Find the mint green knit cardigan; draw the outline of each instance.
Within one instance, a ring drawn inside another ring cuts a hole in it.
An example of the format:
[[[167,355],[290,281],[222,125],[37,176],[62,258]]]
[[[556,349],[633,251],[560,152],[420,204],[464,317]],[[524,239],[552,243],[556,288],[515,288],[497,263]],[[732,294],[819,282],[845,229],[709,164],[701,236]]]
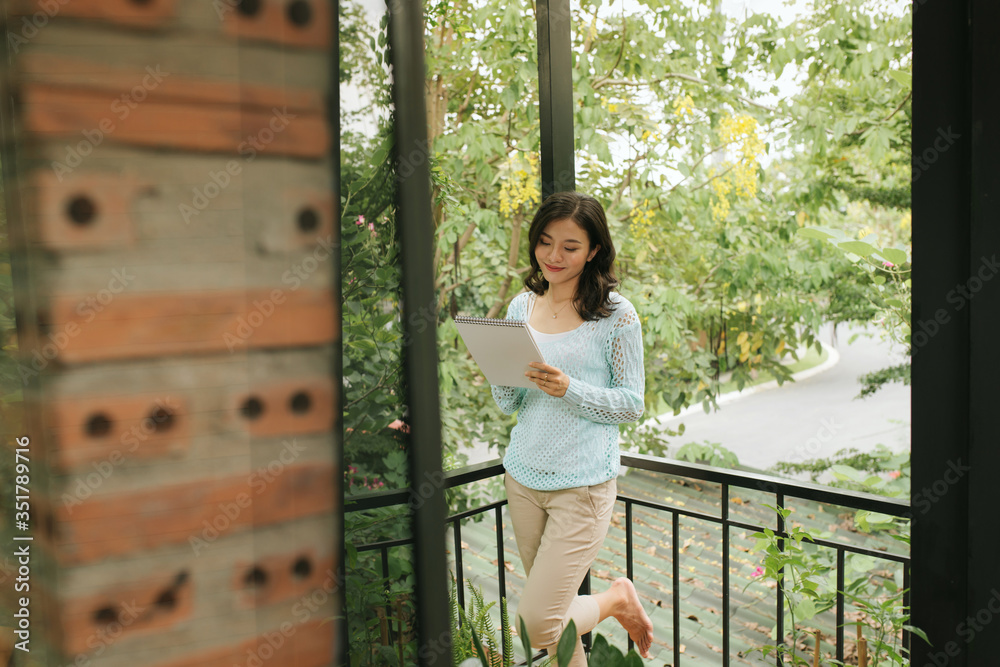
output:
[[[616,477],[620,468],[618,424],[638,421],[644,411],[644,372],[641,322],[633,305],[617,292],[608,295],[614,311],[609,317],[581,324],[568,335],[555,340],[538,343],[546,363],[558,368],[571,379],[565,396],[556,399],[537,388],[491,386],[494,399],[505,415],[519,412],[503,462],[506,472],[525,487],[541,491],[555,490],[600,484]],[[508,308],[507,319],[525,321],[533,292],[524,292],[513,299]]]

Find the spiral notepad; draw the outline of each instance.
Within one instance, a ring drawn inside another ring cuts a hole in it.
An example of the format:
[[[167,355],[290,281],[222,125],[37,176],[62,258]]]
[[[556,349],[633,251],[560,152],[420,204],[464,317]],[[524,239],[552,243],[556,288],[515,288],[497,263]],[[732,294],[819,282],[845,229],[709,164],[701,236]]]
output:
[[[528,363],[545,361],[525,322],[505,319],[496,319],[459,316],[453,319],[466,345],[491,385],[510,386],[531,388],[537,386],[523,374],[530,369]]]

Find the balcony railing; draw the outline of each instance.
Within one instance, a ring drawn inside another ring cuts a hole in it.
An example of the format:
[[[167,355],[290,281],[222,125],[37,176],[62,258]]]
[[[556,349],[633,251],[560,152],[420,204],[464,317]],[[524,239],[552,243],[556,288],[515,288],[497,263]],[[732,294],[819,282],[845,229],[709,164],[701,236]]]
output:
[[[812,502],[848,510],[864,510],[902,518],[909,517],[910,505],[905,501],[761,474],[633,454],[621,454],[622,466],[661,475],[665,480],[692,480],[699,483],[719,485],[718,513],[683,506],[619,493],[618,499],[624,506],[625,560],[627,577],[634,579],[634,513],[636,507],[669,515],[671,528],[672,602],[672,637],[673,665],[680,666],[682,656],[680,587],[681,521],[702,521],[717,525],[721,531],[722,612],[722,664],[728,667],[731,659],[730,542],[732,530],[764,531],[764,522],[754,523],[730,511],[730,505],[739,499],[732,493],[761,493],[774,497],[775,507],[785,507],[794,500]],[[903,571],[904,607],[909,608],[909,553],[896,553],[880,548],[816,537],[814,544],[834,550],[836,554],[836,659],[843,662],[845,651],[845,591],[846,555],[857,554],[901,565]],[[508,596],[502,510],[507,500],[500,500],[449,516],[446,520],[452,529],[457,587],[460,604],[464,604],[462,521],[471,517],[492,513],[495,525],[498,596]],[[362,494],[347,498],[346,513],[403,505],[420,501],[419,489]],[[504,470],[499,459],[447,472],[441,483],[446,488],[457,487],[502,475]],[[377,551],[380,555],[383,577],[389,577],[388,550],[412,543],[413,538],[356,545],[357,552]],[[777,587],[775,604],[776,637],[784,638],[784,602],[782,590]],[[777,512],[768,511],[775,523],[768,525],[778,537],[787,538],[785,522]],[[590,573],[580,590],[589,593]],[[905,632],[901,642],[908,649],[909,637]]]

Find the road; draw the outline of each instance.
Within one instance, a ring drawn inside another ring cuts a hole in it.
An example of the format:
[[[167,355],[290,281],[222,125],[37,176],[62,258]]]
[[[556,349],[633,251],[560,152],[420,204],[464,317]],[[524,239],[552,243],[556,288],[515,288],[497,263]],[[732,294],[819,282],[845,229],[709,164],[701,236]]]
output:
[[[737,398],[709,415],[701,411],[667,421],[673,429],[682,421],[687,429],[682,437],[672,439],[671,454],[679,446],[691,442],[718,442],[738,455],[741,464],[764,470],[779,461],[798,461],[831,455],[843,448],[853,447],[866,452],[880,443],[895,451],[908,451],[910,439],[910,387],[897,383],[885,387],[867,399],[855,399],[861,389],[857,378],[866,373],[899,363],[899,358],[892,355],[889,344],[874,337],[859,337],[851,344],[847,344],[853,331],[840,326],[836,342],[831,345],[840,355],[839,362],[821,373],[803,380]],[[823,338],[825,343],[831,343],[828,332]]]

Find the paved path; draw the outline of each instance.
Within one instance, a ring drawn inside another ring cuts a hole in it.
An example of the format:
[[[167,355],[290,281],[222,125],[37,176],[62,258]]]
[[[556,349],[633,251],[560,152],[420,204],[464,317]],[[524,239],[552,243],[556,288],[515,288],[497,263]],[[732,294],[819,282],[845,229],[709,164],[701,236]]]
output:
[[[829,369],[805,379],[736,399],[721,406],[717,412],[706,414],[701,411],[667,421],[672,428],[682,421],[686,428],[684,435],[672,440],[672,448],[691,442],[718,442],[737,454],[742,464],[758,468],[767,468],[780,460],[797,461],[830,455],[843,448],[853,447],[866,452],[881,442],[895,451],[908,450],[910,440],[910,387],[899,384],[888,385],[869,398],[855,399],[860,389],[858,376],[899,362],[898,357],[893,357],[888,345],[875,338],[861,337],[848,344],[852,332],[843,326],[838,329],[837,341],[832,345],[841,359]],[[829,332],[822,339],[829,344]]]

